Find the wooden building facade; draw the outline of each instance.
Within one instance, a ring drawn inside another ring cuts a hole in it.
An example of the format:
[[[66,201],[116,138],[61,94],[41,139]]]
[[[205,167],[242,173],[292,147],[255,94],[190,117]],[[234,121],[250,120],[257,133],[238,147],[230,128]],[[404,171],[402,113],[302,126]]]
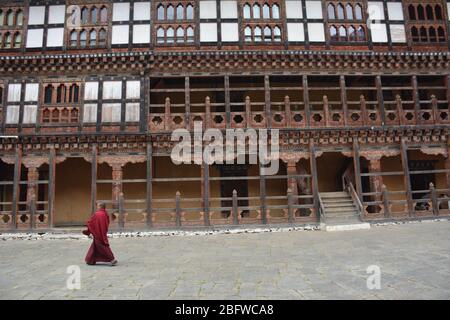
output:
[[[334,192],[347,192],[363,221],[450,216],[450,103],[450,66],[449,55],[450,1],[407,1],[211,0],[148,1],[142,0],[5,0],[0,5],[0,230],[27,230],[82,225],[94,210],[96,201],[105,201],[112,215],[114,227],[130,229],[166,227],[273,224],[312,224],[326,221],[323,197]],[[175,142],[170,139],[174,129],[186,129],[192,133],[196,121],[202,121],[202,129],[279,129],[280,169],[276,175],[263,176],[261,164],[173,164],[170,155]]]

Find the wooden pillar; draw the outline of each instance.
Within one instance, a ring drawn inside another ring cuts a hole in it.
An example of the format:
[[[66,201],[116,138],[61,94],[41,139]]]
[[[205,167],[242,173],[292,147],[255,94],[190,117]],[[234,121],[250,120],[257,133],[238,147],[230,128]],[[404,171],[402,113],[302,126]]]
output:
[[[439,115],[438,104],[436,96],[433,93],[431,96],[432,115],[433,119],[433,123],[439,123]]]
[[[303,75],[302,79],[303,95],[304,107],[306,122],[306,126],[309,127],[310,127],[310,123],[311,119],[310,120],[311,115],[309,101],[308,82],[308,80],[307,75]]]
[[[384,210],[384,216],[385,218],[389,218],[390,216],[390,208],[389,197],[387,188],[383,183],[382,188],[382,198]]]
[[[260,202],[261,220],[262,224],[266,224],[267,222],[267,213],[266,194],[266,181],[265,176],[261,173],[263,173],[263,169],[260,163],[260,169],[259,167],[260,175]]]
[[[408,161],[407,147],[405,142],[402,138],[401,145],[401,159],[404,175],[404,180],[406,191],[408,212],[410,216],[415,214],[413,204],[412,192],[410,180],[410,175]]]
[[[291,115],[290,100],[289,96],[286,95],[284,101],[285,107],[285,111],[286,127],[289,128],[291,127]]]
[[[168,96],[165,100],[165,109],[164,122],[164,126],[165,130],[171,130],[171,104],[170,99]]]
[[[291,177],[291,175],[297,175],[296,161],[288,161],[287,164],[287,173],[288,177],[287,182],[287,188],[291,190],[291,191],[294,196],[298,196],[297,177]]]
[[[399,124],[402,125],[403,125],[405,120],[404,115],[405,115],[404,113],[402,101],[400,95],[397,94],[396,97],[396,109],[398,116],[399,120]]]
[[[312,185],[312,190],[314,207],[316,214],[317,221],[320,221],[319,202],[319,191],[318,180],[317,167],[315,151],[315,147],[313,142],[311,142],[310,145],[310,165],[311,169]]]
[[[112,195],[113,207],[114,211],[118,211],[120,209],[119,206],[119,202],[122,191],[123,169],[123,164],[121,163],[113,163],[111,164],[112,168],[112,181],[113,179],[112,188]],[[119,215],[119,225],[120,223],[120,213]]]
[[[360,95],[360,106],[363,125],[367,125],[368,123],[368,115],[366,103],[364,95]]]
[[[207,129],[211,127],[211,111],[210,98],[208,95],[205,99],[205,121],[204,125],[205,129]]]
[[[92,153],[91,158],[92,156],[91,167],[91,215],[95,214],[96,210],[97,190],[97,181],[98,159],[98,148],[96,144],[95,143],[92,147]]]
[[[146,174],[146,179],[147,183],[146,194],[146,206],[147,204],[146,211],[147,211],[146,222],[148,227],[153,227],[153,223],[152,200],[152,190],[153,182],[152,184],[153,174],[153,156],[152,143],[148,141],[147,146],[147,151]]]
[[[386,118],[384,104],[384,99],[383,95],[382,88],[381,76],[376,76],[375,84],[377,89],[377,97],[379,108],[380,116],[382,124],[383,127],[386,123]]]
[[[264,81],[265,101],[265,108],[266,124],[267,128],[271,128],[272,121],[271,116],[271,109],[270,84],[269,77],[270,76],[266,75],[264,77]]]
[[[20,192],[21,166],[22,168],[22,148],[19,146],[16,147],[16,152],[14,166],[13,188],[12,199],[12,216],[11,223],[12,229],[16,229],[17,227],[17,220],[18,204]]]
[[[39,179],[39,172],[37,167],[29,167],[28,169],[27,180],[27,196],[26,200],[28,209],[30,214],[30,228],[33,229],[35,228],[35,214],[37,194],[37,183]]]
[[[376,177],[371,175],[369,179],[370,181],[371,192],[376,192],[381,193],[382,191],[383,181],[383,177],[380,175],[381,171],[381,160],[379,159],[370,159],[369,162],[369,173],[377,173]],[[381,195],[377,195],[373,197],[375,201],[379,201],[381,197]]]
[[[246,127],[249,128],[251,127],[252,120],[251,117],[251,101],[249,96],[246,96],[245,101],[246,120]]]
[[[362,201],[362,187],[361,176],[360,155],[360,150],[359,143],[356,136],[353,139],[353,156],[355,175],[356,191],[360,200]]]
[[[417,76],[415,75],[413,75],[411,81],[412,86],[413,90],[413,98],[414,104],[416,125],[421,123],[420,114],[420,100],[418,86],[417,80]]]
[[[190,107],[190,82],[189,77],[185,77],[185,124],[187,129],[189,130],[190,126],[190,112],[191,114]]]
[[[231,126],[231,109],[230,100],[231,102],[230,95],[230,87],[229,76],[227,75],[225,76],[224,77],[224,86],[225,110],[226,128],[230,128]]]
[[[49,167],[48,200],[48,222],[49,228],[53,228],[54,214],[55,185],[56,175],[56,153],[54,148],[53,146],[50,150],[49,161]]]
[[[204,220],[204,225],[206,226],[210,226],[210,208],[209,210],[210,203],[209,199],[210,197],[209,170],[209,166],[207,163],[203,162],[201,169],[202,182],[201,183],[202,200],[203,204]]]
[[[340,85],[341,101],[343,112],[344,121],[344,125],[347,126],[348,124],[348,110],[347,99],[346,90],[345,77],[346,76],[342,75],[340,77]]]
[[[328,127],[330,126],[329,120],[330,118],[329,106],[328,99],[328,98],[325,94],[323,97],[323,111],[325,126]]]

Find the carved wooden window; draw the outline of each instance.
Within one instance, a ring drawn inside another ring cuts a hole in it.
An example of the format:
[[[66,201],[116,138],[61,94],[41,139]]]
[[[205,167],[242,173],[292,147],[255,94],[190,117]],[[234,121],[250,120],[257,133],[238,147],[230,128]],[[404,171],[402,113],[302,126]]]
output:
[[[41,122],[43,125],[62,124],[73,124],[78,123],[79,119],[80,87],[80,83],[73,83],[44,83],[41,95],[41,103],[40,112]]]
[[[271,4],[266,2],[262,3],[253,3],[255,4],[246,3],[242,6],[243,18],[246,19],[280,19],[280,8],[279,4],[275,3]],[[260,14],[262,10],[262,15]]]
[[[190,44],[194,42],[194,26],[193,22],[194,18],[194,4],[190,1],[168,2],[162,1],[156,4],[156,17],[157,23],[155,24],[156,36],[156,43],[160,45],[177,45],[175,46]]]
[[[175,5],[171,3],[159,3],[156,8],[157,8],[157,20],[163,21],[166,20],[170,21],[177,20],[194,20],[194,6],[190,3],[179,3]]]
[[[109,9],[108,4],[91,4],[87,5],[74,7],[70,16],[72,27],[68,29],[67,43],[70,48],[84,49],[93,48],[106,47],[107,43],[108,17],[108,13]]]
[[[244,2],[241,7],[244,23],[241,30],[245,42],[251,44],[275,44],[282,41],[282,27],[283,25],[280,20],[281,7],[279,2],[265,0],[267,1],[252,1]]]
[[[24,18],[23,9],[21,8],[11,8],[5,7],[0,9],[0,49],[16,49],[21,48],[22,44],[23,36],[22,37],[23,30],[22,30]]]
[[[158,28],[156,33],[157,37],[157,44],[172,44],[177,43],[175,44],[194,43],[194,28],[191,26],[184,27],[179,25],[175,30],[172,26],[166,27],[168,28],[160,27]]]
[[[335,1],[327,3],[328,27],[328,33],[331,42],[339,42],[343,43],[350,42],[367,42],[367,36],[366,27],[364,23],[363,4],[356,2],[339,2]]]
[[[408,26],[412,42],[417,43],[446,43],[445,19],[441,2],[437,3],[424,4],[423,2],[409,3],[407,8],[408,16]]]
[[[266,43],[277,42],[281,42],[281,28],[277,25],[273,27],[267,25],[263,28],[259,25],[252,27],[247,25],[244,30],[245,42],[253,42],[258,43],[262,42]]]

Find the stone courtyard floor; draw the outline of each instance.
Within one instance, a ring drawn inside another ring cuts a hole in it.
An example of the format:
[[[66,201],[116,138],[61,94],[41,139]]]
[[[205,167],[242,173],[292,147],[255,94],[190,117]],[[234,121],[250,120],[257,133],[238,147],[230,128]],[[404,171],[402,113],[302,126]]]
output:
[[[450,221],[380,226],[375,226],[368,230],[332,232],[316,231],[299,231],[268,233],[207,235],[201,236],[156,236],[141,238],[114,238],[110,240],[112,248],[119,261],[117,267],[84,265],[84,256],[90,244],[90,240],[16,240],[0,241],[0,299],[450,299]],[[81,289],[69,290],[65,284],[69,276],[66,269],[72,265],[79,265],[81,272]],[[367,267],[376,265],[380,268],[380,289],[368,290],[367,279],[374,273],[367,273]]]

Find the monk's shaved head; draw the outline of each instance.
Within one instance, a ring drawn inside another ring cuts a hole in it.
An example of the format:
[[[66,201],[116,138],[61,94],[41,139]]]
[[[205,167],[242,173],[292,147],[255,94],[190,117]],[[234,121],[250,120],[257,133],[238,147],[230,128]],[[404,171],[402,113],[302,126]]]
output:
[[[97,202],[97,207],[100,209],[106,209],[106,206],[104,202]]]

